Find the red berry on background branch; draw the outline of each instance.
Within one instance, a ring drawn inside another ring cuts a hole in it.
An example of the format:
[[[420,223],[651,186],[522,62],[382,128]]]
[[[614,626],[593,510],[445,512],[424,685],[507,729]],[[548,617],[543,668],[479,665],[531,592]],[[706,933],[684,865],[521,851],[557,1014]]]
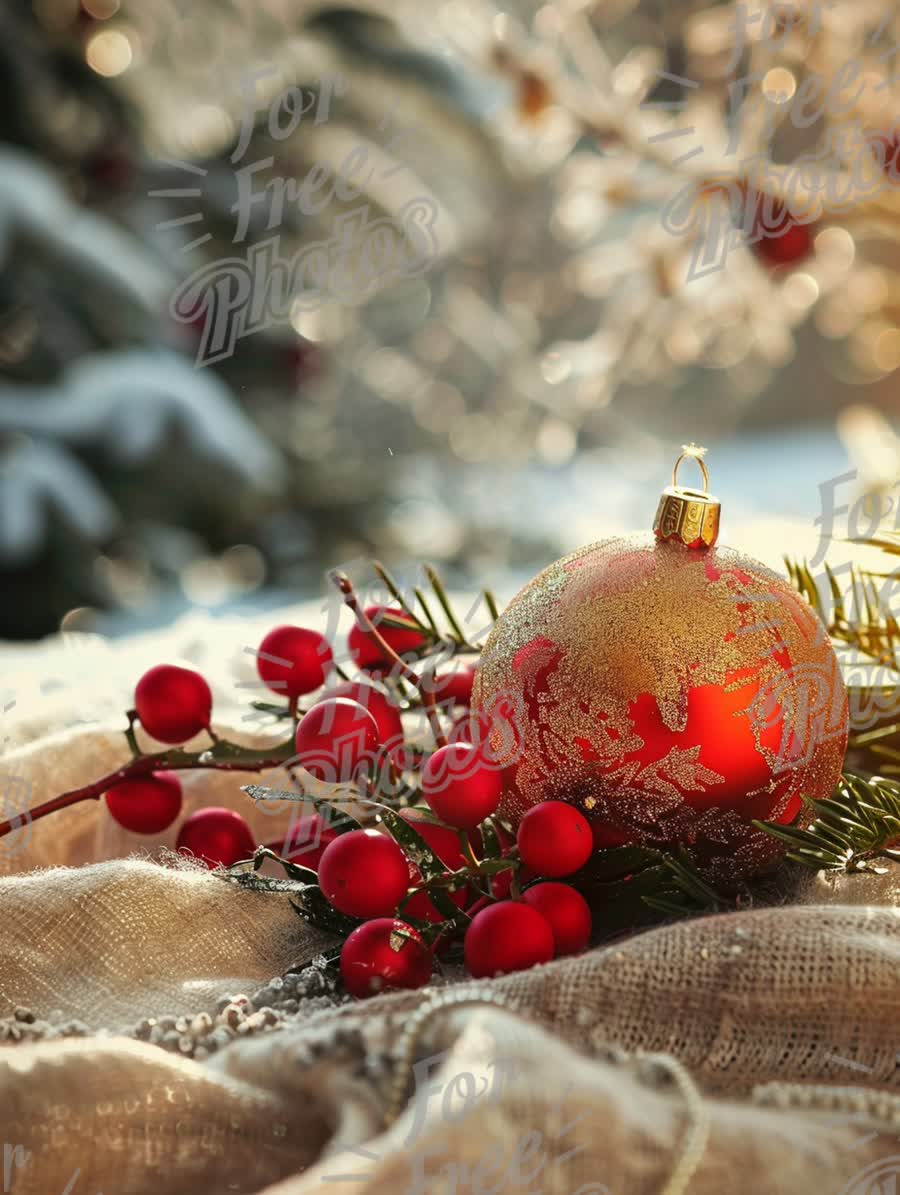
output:
[[[475,668],[469,665],[457,666],[454,671],[446,672],[428,679],[426,682],[432,690],[438,703],[444,706],[449,704],[465,706],[470,705],[475,676]]]
[[[522,894],[522,902],[535,909],[548,920],[553,934],[555,957],[579,953],[589,944],[592,926],[592,918],[589,906],[583,896],[569,885],[552,881],[534,884]]]
[[[392,756],[401,756],[404,737],[403,725],[399,708],[390,696],[373,686],[364,682],[347,682],[329,690],[329,697],[342,697],[356,702],[367,710],[376,723],[379,743],[391,752]]]
[[[211,867],[219,865],[228,866],[252,856],[256,848],[256,843],[248,824],[239,814],[223,807],[208,807],[199,810],[188,817],[179,832],[175,848],[181,853],[193,855]]]
[[[462,829],[470,829],[495,812],[499,804],[502,791],[501,773],[485,761],[478,748],[472,744],[457,742],[440,748],[430,756],[423,767],[421,775],[422,791],[428,804],[437,817],[448,825]]]
[[[327,639],[317,631],[289,625],[284,625],[275,628],[266,634],[259,646],[256,658],[259,677],[274,691],[289,698],[296,698],[312,692],[322,686],[333,665],[333,655]]]
[[[344,943],[340,960],[340,970],[347,992],[358,997],[367,997],[390,989],[414,989],[425,985],[431,976],[432,966],[431,953],[416,930],[402,921],[387,917],[370,920],[353,930]]]
[[[593,851],[593,838],[589,822],[576,808],[560,801],[545,801],[534,806],[525,813],[518,827],[517,840],[521,861],[539,875],[553,878],[571,875],[586,863]]]
[[[337,784],[349,782],[376,760],[379,747],[379,736],[374,718],[362,705],[347,698],[326,698],[312,707],[299,720],[295,735],[296,756],[294,762],[320,781]]]
[[[398,844],[392,839],[376,830],[352,830],[340,835],[326,848],[319,862],[318,873],[321,890],[331,905],[347,915],[360,918],[388,917],[393,914],[409,888],[409,868],[407,860]]]
[[[125,780],[111,787],[104,795],[110,814],[119,825],[132,832],[144,834],[158,834],[167,829],[179,816],[182,806],[182,786],[177,774],[167,771],[159,771],[148,776]]]
[[[135,706],[140,723],[149,735],[161,742],[169,744],[182,744],[210,726],[212,695],[207,681],[197,671],[174,665],[157,665],[146,672],[138,681],[135,691]]]
[[[792,223],[783,231],[764,234],[753,246],[756,253],[769,267],[788,266],[798,263],[809,257],[813,250],[813,236],[810,226]]]
[[[338,837],[338,833],[321,815],[313,813],[301,816],[291,828],[286,837],[267,843],[267,847],[292,862],[311,869],[316,870],[326,847]]]
[[[448,738],[449,743],[469,743],[481,749],[483,755],[489,758],[496,758],[491,742],[491,730],[496,726],[501,734],[508,734],[514,724],[505,718],[505,712],[501,710],[498,718],[495,711],[493,716],[485,711],[477,713],[470,709],[466,709],[453,722]]]
[[[876,156],[883,171],[889,175],[892,183],[896,183],[898,179],[898,169],[900,165],[900,129],[895,128],[891,130],[872,133],[869,137],[869,143],[872,151]]]
[[[551,926],[545,917],[535,909],[521,902],[503,901],[486,907],[476,914],[466,932],[464,943],[465,967],[474,978],[484,978],[526,969],[539,964],[549,962],[554,956],[554,938]]]
[[[427,642],[423,634],[400,608],[374,605],[365,608],[365,613],[389,647],[400,656],[418,652]],[[350,654],[359,668],[376,674],[393,670],[393,663],[357,623],[349,632],[348,643]],[[401,620],[409,624],[405,627],[395,627],[384,622],[386,618]]]
[[[812,222],[804,222],[782,201],[767,195],[749,192],[746,202],[754,205],[752,215],[749,239],[753,250],[763,263],[772,268],[793,265],[812,255],[815,226]]]
[[[450,744],[459,743],[476,744],[482,741],[477,722],[470,711],[466,711],[454,720],[447,737]]]

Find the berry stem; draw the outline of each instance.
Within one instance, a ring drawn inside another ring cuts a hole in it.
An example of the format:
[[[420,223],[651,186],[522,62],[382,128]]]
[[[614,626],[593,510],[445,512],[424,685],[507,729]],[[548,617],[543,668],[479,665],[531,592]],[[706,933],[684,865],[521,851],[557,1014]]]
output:
[[[458,835],[461,852],[469,866],[477,875],[480,871],[479,861],[476,857],[469,841],[467,831],[460,831]]]
[[[351,581],[344,573],[336,570],[329,575],[332,582],[341,593],[344,602],[353,613],[361,629],[376,646],[382,655],[393,663],[395,669],[418,690],[437,746],[442,747],[447,745],[447,740],[440,722],[434,687],[425,685],[420,675],[409,666],[393,649],[382,636],[360,605]]]
[[[193,753],[178,749],[154,755],[139,755],[123,766],[86,786],[68,791],[35,807],[28,812],[0,822],[0,838],[20,828],[26,821],[31,823],[59,810],[89,799],[98,799],[115,784],[161,770],[171,771],[184,770],[258,771],[282,765],[292,755],[293,743],[292,738],[266,752],[256,751],[219,739],[215,748]],[[224,754],[215,759],[214,753],[218,749]]]
[[[134,708],[125,712],[128,720],[128,726],[124,733],[133,759],[138,759],[141,755],[141,751],[136,739],[134,727],[137,721],[137,712]]]

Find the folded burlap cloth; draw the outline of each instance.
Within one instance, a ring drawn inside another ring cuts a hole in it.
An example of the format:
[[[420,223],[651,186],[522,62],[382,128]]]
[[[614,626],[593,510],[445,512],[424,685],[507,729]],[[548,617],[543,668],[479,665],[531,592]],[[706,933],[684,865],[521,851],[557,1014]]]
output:
[[[189,1192],[380,1193],[619,1195],[744,1192],[888,1195],[900,1177],[900,1098],[897,1083],[900,935],[896,876],[813,881],[799,903],[677,923],[525,973],[487,982],[459,981],[361,1003],[339,1001],[323,969],[308,964],[330,942],[301,923],[284,891],[254,892],[158,856],[172,836],[150,840],[142,858],[127,858],[138,840],[116,831],[100,802],[88,802],[24,828],[0,846],[0,1191],[46,1195],[181,1195]],[[260,743],[241,721],[253,662],[243,651],[273,619],[255,622],[195,620],[113,647],[85,638],[0,655],[7,695],[0,797],[34,803],[97,777],[125,758],[120,719],[136,675],[161,658],[187,658],[213,679],[219,730]],[[239,774],[193,776],[188,804],[224,803],[248,812]],[[286,817],[253,812],[260,838],[275,838]]]

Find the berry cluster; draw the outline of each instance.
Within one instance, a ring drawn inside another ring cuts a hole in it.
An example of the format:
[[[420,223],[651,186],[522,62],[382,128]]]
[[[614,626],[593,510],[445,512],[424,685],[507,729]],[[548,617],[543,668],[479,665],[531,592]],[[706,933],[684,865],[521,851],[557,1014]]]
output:
[[[492,818],[500,798],[499,774],[472,760],[467,774],[442,784],[423,776],[422,790],[428,806],[406,809],[398,816],[403,828],[388,818],[380,828],[354,829],[337,834],[321,852],[315,868],[321,893],[336,911],[363,922],[349,933],[341,952],[340,969],[348,992],[361,997],[388,989],[420,987],[430,979],[434,956],[444,954],[460,942],[467,971],[476,979],[516,971],[585,949],[591,934],[591,915],[586,900],[573,886],[557,881],[584,866],[592,851],[591,827],[580,812],[560,802],[548,801],[532,808],[523,818],[515,838]]]
[[[337,582],[358,619],[348,638],[349,654],[359,673],[353,680],[337,667],[330,642],[316,631],[296,626],[277,626],[264,637],[256,654],[259,677],[286,705],[264,707],[291,725],[291,735],[265,754],[220,739],[211,726],[213,699],[207,680],[195,670],[167,663],[153,667],[138,680],[127,730],[132,762],[110,776],[47,804],[47,813],[80,799],[103,796],[111,816],[128,831],[156,836],[173,826],[183,811],[180,770],[214,768],[242,771],[286,766],[317,811],[304,813],[284,840],[259,847],[246,819],[221,806],[200,808],[185,818],[177,831],[176,848],[213,868],[276,862],[302,884],[296,905],[309,919],[346,933],[339,968],[347,990],[358,997],[389,989],[418,987],[429,981],[435,958],[459,958],[473,977],[484,977],[522,969],[586,947],[592,920],[584,897],[559,879],[580,870],[592,852],[592,834],[583,814],[562,802],[548,801],[528,811],[515,834],[497,818],[504,778],[489,749],[495,721],[469,716],[475,667],[458,664],[457,655],[479,650],[465,640],[437,582],[431,580],[456,634],[441,637],[432,618],[420,622],[407,605],[358,607],[349,581]],[[408,741],[404,720],[414,712],[425,713],[436,748]],[[450,645],[449,657],[420,676],[412,667]],[[135,725],[167,749],[149,755],[139,748]],[[329,798],[309,795],[309,778],[336,789]],[[185,745],[202,734],[212,742],[197,753]],[[337,809],[348,800],[362,820]]]

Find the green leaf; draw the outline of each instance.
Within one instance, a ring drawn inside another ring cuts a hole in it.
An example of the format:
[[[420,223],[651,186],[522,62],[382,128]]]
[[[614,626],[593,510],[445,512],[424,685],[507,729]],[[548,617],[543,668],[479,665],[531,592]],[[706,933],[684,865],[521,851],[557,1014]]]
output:
[[[447,874],[448,868],[433,851],[422,836],[415,830],[412,824],[390,809],[384,808],[379,812],[385,827],[404,852],[418,868],[423,878],[426,882],[439,878]]]
[[[237,876],[248,873],[243,870],[248,864],[252,864],[252,874],[257,873],[267,859],[280,865],[291,879],[303,883],[318,883],[317,874],[312,870],[293,863],[268,847],[261,845],[256,848],[252,859],[238,861],[226,869],[230,874]]]
[[[336,806],[334,798],[317,796],[300,790],[280,790],[261,785],[250,784],[241,786],[241,790],[254,800],[305,802],[311,804],[316,812],[324,811],[326,825],[337,834],[341,834],[363,828],[362,824],[347,811]]]
[[[422,836],[415,830],[414,826],[392,810],[385,808],[381,810],[381,818],[385,827],[407,856],[417,867],[426,885],[447,876],[448,870],[446,865],[434,852]],[[460,911],[450,898],[446,888],[437,886],[429,889],[429,898],[441,915],[448,920],[457,920]]]
[[[624,877],[661,863],[662,855],[660,851],[649,848],[634,846],[624,846],[599,850],[582,870],[583,879],[589,883],[605,883],[618,882]]]
[[[496,827],[492,819],[488,817],[479,826],[482,842],[482,859],[487,860],[498,859],[502,857],[503,849]]]
[[[279,856],[275,856],[272,860],[282,867],[288,877],[306,885],[318,885],[318,876],[315,870],[299,865]]]
[[[500,858],[498,859],[486,859],[481,862],[479,869],[481,873],[488,875],[494,875],[515,867],[517,863],[513,860]]]
[[[325,814],[324,820],[328,828],[339,835],[364,828],[358,820],[345,810],[335,806],[331,799],[311,795],[307,798],[312,804],[317,813],[321,811]]]
[[[349,917],[333,908],[316,885],[310,885],[300,890],[290,902],[295,911],[307,922],[314,927],[345,937],[362,922]]]

